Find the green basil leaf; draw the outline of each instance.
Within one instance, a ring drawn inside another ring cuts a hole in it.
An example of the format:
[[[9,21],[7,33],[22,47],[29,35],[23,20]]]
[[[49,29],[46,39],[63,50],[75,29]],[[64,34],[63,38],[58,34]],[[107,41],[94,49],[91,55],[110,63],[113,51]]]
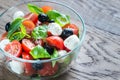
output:
[[[32,37],[35,39],[43,39],[47,37],[47,30],[46,25],[42,25],[44,26],[39,26],[35,28],[34,29],[32,32]]]
[[[27,5],[30,12],[39,14],[43,12],[41,8],[37,6],[32,4],[29,4]]]
[[[7,37],[10,38],[10,37],[20,26],[23,20],[23,18],[16,18],[11,24],[9,30],[8,29],[8,33]]]
[[[64,26],[69,23],[70,23],[70,17],[67,15],[61,13],[55,10],[50,10],[52,11],[48,11],[47,14],[49,18],[55,20],[55,22],[59,24],[59,25],[63,27]]]
[[[26,30],[23,24],[20,25],[21,31],[23,34],[26,34]]]
[[[47,14],[49,18],[54,20],[58,17],[61,16],[60,12],[59,12],[55,10],[51,10],[46,13]]]
[[[21,31],[24,35],[26,35],[27,38],[31,38],[31,36],[27,34],[25,26],[22,24],[20,25]]]
[[[30,51],[30,53],[34,59],[43,58],[50,58],[50,54],[41,46],[39,45],[35,47]]]
[[[69,23],[70,23],[70,21],[69,17],[65,15],[60,15],[62,16],[57,17],[55,21],[57,23],[61,26],[63,27],[64,26]]]
[[[16,40],[20,41],[21,40],[25,37],[25,36],[26,35],[21,32],[16,32],[12,34],[9,39],[10,39],[10,41]]]
[[[51,54],[51,59],[57,58],[58,57],[58,53],[56,49],[54,49],[54,51],[52,55]],[[56,60],[52,61],[52,67],[54,67],[56,63]]]

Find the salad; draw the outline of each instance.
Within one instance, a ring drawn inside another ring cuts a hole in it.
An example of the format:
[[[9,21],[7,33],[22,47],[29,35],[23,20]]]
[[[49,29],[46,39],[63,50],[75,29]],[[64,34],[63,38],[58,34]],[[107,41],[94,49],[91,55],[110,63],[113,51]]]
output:
[[[74,49],[79,42],[79,28],[74,24],[70,22],[70,16],[62,13],[54,9],[50,6],[45,6],[39,7],[35,5],[31,4],[27,4],[29,11],[27,14],[25,14],[21,11],[19,11],[15,12],[13,16],[13,20],[7,23],[6,22],[5,29],[6,33],[2,34],[0,41],[0,48],[12,55],[16,57],[28,60],[43,60],[52,59],[63,56]],[[64,63],[64,58],[62,58],[57,61],[48,62],[44,63],[26,63],[28,62],[23,63],[13,60],[12,59],[9,63],[9,65],[12,71],[18,74],[23,74],[29,76],[33,76],[31,75],[36,74],[42,76],[50,76],[55,74],[59,69],[59,64]]]

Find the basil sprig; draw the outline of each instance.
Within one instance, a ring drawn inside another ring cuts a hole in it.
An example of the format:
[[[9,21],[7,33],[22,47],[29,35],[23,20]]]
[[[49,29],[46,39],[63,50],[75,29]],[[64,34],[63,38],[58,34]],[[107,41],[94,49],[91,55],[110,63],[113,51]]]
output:
[[[50,58],[51,56],[50,55],[42,46],[38,45],[37,46],[33,48],[30,52],[30,53],[34,59],[43,58]]]
[[[67,15],[63,14],[58,11],[54,10],[51,10],[47,12],[48,17],[52,20],[52,19],[61,26],[63,27],[64,26],[69,23],[70,23],[70,17]]]
[[[39,7],[35,5],[32,4],[28,4],[27,6],[30,12],[39,14],[43,12],[43,10]]]
[[[19,41],[25,37],[25,36],[26,35],[21,32],[16,32],[13,34],[12,35],[9,39],[11,40],[9,41],[18,40]]]
[[[51,55],[46,51],[47,50],[42,47],[43,46],[38,45],[37,46],[33,48],[30,52],[30,53],[34,59],[45,58],[49,58],[53,59],[58,57],[58,53],[56,49],[54,49],[54,51],[52,55]],[[56,63],[56,60],[52,61],[52,67],[54,67]]]
[[[15,32],[11,35],[9,39],[10,39],[10,41],[16,40],[20,41],[21,40],[26,36],[27,38],[31,38],[30,37],[27,33],[25,28],[21,22],[20,29],[20,31]]]
[[[21,33],[23,33],[27,38],[31,38],[31,36],[27,34],[27,32],[25,27],[21,22],[20,30],[21,28]]]
[[[10,37],[16,30],[18,30],[23,20],[23,18],[16,18],[11,24],[9,29],[8,32],[7,38],[11,38]]]
[[[47,25],[41,25],[43,26],[39,26],[35,28],[34,29],[32,32],[32,37],[35,39],[43,39],[47,37]]]

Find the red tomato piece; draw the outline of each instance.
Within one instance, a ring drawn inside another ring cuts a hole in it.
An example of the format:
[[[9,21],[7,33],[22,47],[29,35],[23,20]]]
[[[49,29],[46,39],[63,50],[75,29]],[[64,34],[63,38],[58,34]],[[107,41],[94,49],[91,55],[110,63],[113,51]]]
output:
[[[69,50],[69,49],[65,47],[64,50],[67,50],[65,51],[70,52],[72,50]]]
[[[19,41],[15,40],[5,46],[5,48],[4,48],[6,52],[7,52],[17,57],[21,56],[22,51],[22,47]]]
[[[64,26],[63,29],[66,28],[71,28],[76,36],[77,34],[78,36],[79,30],[79,28],[74,24],[68,24]]]
[[[42,6],[42,9],[44,13],[46,13],[51,10],[52,10],[54,9],[50,6]]]
[[[43,67],[44,65],[43,69],[39,70],[38,69],[38,74],[40,74],[42,76],[50,76],[55,74],[58,70],[58,64],[56,63],[54,67],[52,67],[52,63],[50,62],[46,62],[48,63],[43,63]]]
[[[52,33],[49,31],[47,31],[48,38],[50,36],[52,36]]]
[[[26,63],[28,62],[24,63],[25,71],[25,75],[28,75],[29,76],[36,73],[36,72],[32,67],[32,63]],[[33,58],[29,53],[23,52],[22,54],[22,58],[28,60],[33,60]]]
[[[35,29],[35,24],[30,20],[24,20],[22,24],[24,25],[27,31],[27,33],[31,33],[29,32],[33,31],[34,27]]]
[[[29,53],[31,49],[32,49],[36,46],[35,45],[30,39],[23,39],[22,42],[22,47],[24,51]]]
[[[0,41],[6,38],[6,37],[8,33],[6,32],[2,34],[0,38]]]
[[[64,45],[63,40],[61,37],[55,36],[49,36],[51,37],[47,37],[46,40],[48,44],[55,47],[60,50],[63,50],[64,49]]]
[[[23,17],[25,18],[32,21],[35,25],[37,24],[38,20],[38,14],[34,13],[29,13]]]
[[[28,60],[33,60],[33,58],[29,53],[23,52],[22,53],[22,58]]]

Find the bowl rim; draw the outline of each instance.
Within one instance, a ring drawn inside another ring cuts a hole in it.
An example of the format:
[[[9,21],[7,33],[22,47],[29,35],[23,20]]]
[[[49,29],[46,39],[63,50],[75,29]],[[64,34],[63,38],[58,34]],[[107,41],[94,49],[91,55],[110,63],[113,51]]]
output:
[[[6,52],[0,48],[1,53],[6,56],[10,57],[11,59],[16,60],[22,62],[35,63],[42,63],[49,62],[61,59],[61,58],[66,57],[66,56],[71,54],[72,52],[78,48],[79,45],[80,48],[85,37],[86,31],[85,25],[83,20],[81,16],[72,8],[66,5],[65,3],[61,2],[52,1],[46,0],[41,0],[39,1],[25,1],[21,3],[17,4],[16,5],[11,7],[7,9],[2,13],[1,12],[0,17],[9,10],[15,7],[20,5],[29,3],[34,2],[48,2],[60,5],[65,7],[69,9],[76,14],[81,22],[82,26],[82,32],[79,39],[80,40],[79,44],[72,50],[65,55],[55,58],[51,59],[41,60],[28,60],[16,57]]]

